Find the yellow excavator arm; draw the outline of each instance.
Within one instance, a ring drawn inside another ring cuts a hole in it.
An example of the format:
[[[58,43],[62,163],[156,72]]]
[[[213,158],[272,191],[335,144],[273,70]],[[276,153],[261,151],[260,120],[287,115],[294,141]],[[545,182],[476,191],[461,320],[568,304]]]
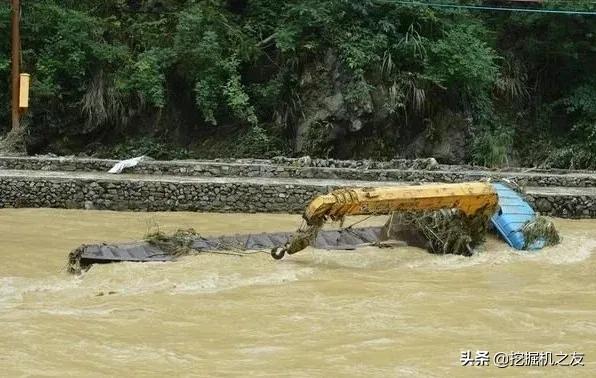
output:
[[[471,216],[483,214],[491,215],[495,212],[498,202],[497,194],[493,186],[488,183],[477,182],[473,183],[443,184],[435,184],[365,188],[349,188],[335,190],[325,195],[321,195],[313,199],[307,207],[303,216],[309,228],[303,230],[299,230],[285,247],[272,250],[272,256],[277,259],[282,258],[285,253],[292,254],[304,249],[314,240],[318,231],[327,219],[338,220],[346,216],[357,215],[379,215],[390,214],[397,211],[430,211],[442,209],[457,209],[466,216]]]
[[[307,223],[318,223],[320,219],[328,218],[335,220],[349,215],[388,214],[395,211],[412,211],[435,210],[446,208],[456,208],[466,215],[472,215],[483,209],[494,211],[498,201],[497,195],[492,185],[485,183],[464,183],[460,184],[435,184],[408,186],[400,186],[369,188],[356,188],[335,190],[328,194],[319,196],[312,200],[308,206],[303,216]]]

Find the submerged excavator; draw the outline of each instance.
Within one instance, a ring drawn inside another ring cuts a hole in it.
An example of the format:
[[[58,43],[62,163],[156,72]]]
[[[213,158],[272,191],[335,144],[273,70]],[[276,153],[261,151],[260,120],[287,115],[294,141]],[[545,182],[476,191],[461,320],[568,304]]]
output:
[[[462,184],[434,184],[428,185],[341,189],[335,190],[328,194],[316,197],[307,207],[303,215],[306,226],[300,229],[285,246],[272,249],[271,255],[276,259],[281,259],[286,254],[294,254],[308,247],[315,239],[318,232],[326,221],[342,221],[346,216],[365,215],[389,215],[401,212],[407,212],[411,217],[421,219],[426,213],[442,210],[449,210],[448,215],[444,212],[436,213],[444,215],[443,222],[452,222],[457,218],[464,223],[474,223],[484,231],[490,217],[496,210],[498,203],[497,193],[490,183],[464,183]],[[385,226],[385,236],[388,238],[397,234]],[[477,240],[471,240],[461,247],[470,248],[469,243]],[[392,216],[388,225],[395,220]],[[415,218],[411,223],[417,223]],[[433,232],[429,227],[428,231]]]
[[[519,191],[510,183],[473,182],[453,184],[434,184],[365,188],[343,188],[315,197],[305,209],[303,226],[295,233],[269,233],[213,237],[206,238],[192,230],[180,230],[172,235],[165,235],[158,232],[147,236],[144,241],[129,243],[84,245],[69,253],[68,272],[79,273],[94,264],[124,261],[170,261],[181,255],[205,252],[216,252],[225,253],[270,250],[272,257],[278,260],[311,246],[324,249],[353,249],[365,245],[382,245],[385,241],[392,240],[427,249],[433,253],[471,255],[484,238],[489,228],[494,229],[508,244],[517,249],[534,250],[558,242],[559,237],[553,224],[545,218],[538,217]],[[321,230],[326,221],[340,221],[343,226],[344,217],[358,215],[390,215],[384,226],[363,228],[343,227],[339,230]]]

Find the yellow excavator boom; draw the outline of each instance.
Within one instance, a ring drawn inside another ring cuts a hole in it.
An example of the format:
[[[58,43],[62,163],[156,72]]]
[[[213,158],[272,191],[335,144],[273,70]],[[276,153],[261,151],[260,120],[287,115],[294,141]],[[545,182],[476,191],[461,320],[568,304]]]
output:
[[[327,219],[337,220],[346,216],[357,215],[382,215],[400,211],[430,211],[444,209],[457,209],[465,216],[485,215],[490,216],[495,212],[498,202],[498,195],[490,183],[475,182],[473,183],[443,184],[435,184],[365,188],[347,188],[335,190],[325,195],[321,195],[313,199],[307,207],[303,215],[308,227],[297,232],[286,246],[273,249],[271,253],[274,258],[281,259],[286,253],[293,254],[305,248],[313,242],[319,230]]]
[[[456,208],[466,215],[473,215],[480,211],[487,211],[494,212],[498,202],[498,197],[492,185],[478,182],[477,183],[443,184],[432,184],[424,185],[339,189],[317,197],[308,205],[303,216],[308,224],[318,223],[322,219],[328,218],[335,220],[349,215],[388,214],[395,211],[413,211],[436,210],[444,208]]]

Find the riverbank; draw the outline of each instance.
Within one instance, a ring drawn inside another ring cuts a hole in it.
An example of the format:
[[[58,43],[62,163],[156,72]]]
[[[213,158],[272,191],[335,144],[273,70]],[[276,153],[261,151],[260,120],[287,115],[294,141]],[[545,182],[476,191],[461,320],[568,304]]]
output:
[[[537,171],[516,169],[496,171],[465,166],[449,166],[439,165],[431,159],[415,160],[398,160],[387,162],[318,160],[302,159],[193,161],[147,161],[127,170],[125,174],[113,175],[105,172],[117,161],[100,159],[30,157],[24,158],[0,157],[0,207],[37,207],[146,211],[268,212],[300,213],[312,197],[340,187],[361,186],[400,185],[423,182],[458,182],[491,179],[511,179],[524,187],[529,201],[544,215],[566,218],[596,218],[596,173],[589,171]]]

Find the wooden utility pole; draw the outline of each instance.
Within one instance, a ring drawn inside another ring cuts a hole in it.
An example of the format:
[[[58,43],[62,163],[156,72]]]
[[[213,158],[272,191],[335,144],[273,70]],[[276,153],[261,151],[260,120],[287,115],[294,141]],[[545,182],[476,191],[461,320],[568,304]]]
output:
[[[20,27],[20,0],[12,0],[12,23],[11,46],[12,53],[11,80],[12,89],[11,100],[12,126],[12,130],[15,131],[20,128],[20,109],[19,105],[20,89],[20,68],[21,50]]]

